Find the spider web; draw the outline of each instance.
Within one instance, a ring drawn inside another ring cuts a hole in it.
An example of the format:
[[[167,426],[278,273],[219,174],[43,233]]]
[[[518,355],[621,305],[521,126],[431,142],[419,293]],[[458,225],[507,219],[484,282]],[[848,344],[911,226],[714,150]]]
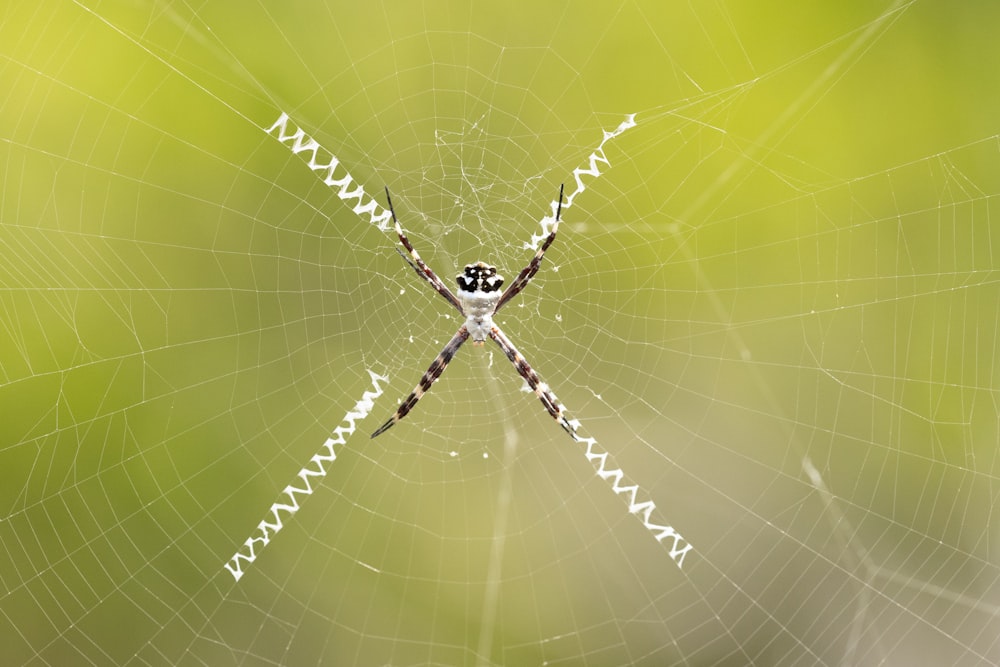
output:
[[[872,8],[615,3],[596,11],[541,3],[506,8],[367,3],[363,6],[159,5],[82,1],[7,8],[0,24],[0,161],[0,662],[7,664],[1000,664],[1000,569],[997,558],[998,276],[991,206],[1000,189],[1000,115],[993,30],[998,10],[895,2]],[[496,346],[465,347],[408,417],[376,440],[369,439],[460,325],[459,316],[400,259],[380,194],[388,185],[401,223],[424,260],[450,285],[462,265],[483,259],[512,281],[544,236],[560,182],[573,197],[538,274],[497,321],[580,424],[581,440],[567,438]]]

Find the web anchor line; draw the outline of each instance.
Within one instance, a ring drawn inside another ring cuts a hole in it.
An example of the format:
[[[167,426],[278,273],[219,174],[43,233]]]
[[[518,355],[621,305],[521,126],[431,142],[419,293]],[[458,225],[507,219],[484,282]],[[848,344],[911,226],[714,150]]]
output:
[[[280,143],[288,144],[293,154],[304,153],[310,155],[307,164],[311,170],[318,172],[326,172],[323,182],[328,186],[338,188],[337,195],[353,212],[364,220],[364,213],[369,216],[369,222],[382,231],[388,231],[391,220],[391,213],[379,204],[370,195],[366,194],[362,185],[356,183],[353,178],[340,163],[339,159],[301,129],[292,124],[287,113],[282,112],[273,125],[266,130],[267,134],[274,134]],[[350,190],[352,182],[357,186]],[[341,176],[337,178],[338,166]],[[352,200],[357,202],[351,207]]]
[[[366,417],[374,406],[374,400],[384,393],[378,382],[388,382],[388,378],[368,370],[373,384],[373,390],[364,392],[361,399],[345,416],[342,423],[334,429],[331,436],[323,444],[321,450],[309,460],[315,467],[304,466],[297,474],[304,486],[300,488],[290,484],[282,491],[287,500],[275,502],[269,510],[270,522],[267,517],[258,524],[256,533],[246,540],[241,548],[225,565],[237,582],[244,574],[244,566],[253,563],[260,552],[283,527],[281,514],[293,515],[300,507],[298,496],[310,496],[314,491],[310,478],[326,476],[328,463],[332,463],[336,457],[334,446],[346,444],[346,438],[353,434],[356,428],[355,422]]]

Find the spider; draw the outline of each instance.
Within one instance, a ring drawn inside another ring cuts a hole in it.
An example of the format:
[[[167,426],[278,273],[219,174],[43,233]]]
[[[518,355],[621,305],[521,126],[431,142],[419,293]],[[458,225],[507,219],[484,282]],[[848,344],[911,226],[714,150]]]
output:
[[[524,289],[538,271],[545,252],[555,239],[559,223],[563,198],[563,185],[561,185],[556,216],[549,235],[529,263],[505,291],[499,291],[504,280],[497,272],[496,268],[481,261],[465,266],[464,271],[456,276],[459,292],[457,297],[422,260],[406,236],[396,218],[387,186],[386,196],[399,240],[409,253],[412,261],[397,248],[404,260],[466,319],[455,334],[431,364],[411,393],[403,400],[394,414],[372,434],[373,438],[383,433],[406,416],[444,371],[462,344],[471,337],[475,346],[482,346],[487,336],[498,345],[539,399],[550,415],[575,439],[576,435],[576,422],[571,422],[564,414],[565,408],[493,320],[493,316],[507,303]]]

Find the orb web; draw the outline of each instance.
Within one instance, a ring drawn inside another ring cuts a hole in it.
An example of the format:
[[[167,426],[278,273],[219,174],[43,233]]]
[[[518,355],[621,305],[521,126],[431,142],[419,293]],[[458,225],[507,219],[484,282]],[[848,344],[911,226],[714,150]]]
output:
[[[156,6],[84,1],[12,8],[0,26],[0,159],[4,165],[0,231],[0,659],[13,664],[1000,664],[996,543],[998,275],[991,209],[1000,187],[1000,113],[992,79],[994,9],[957,12],[913,2],[858,8],[610,5],[597,13],[537,3],[512,8],[369,4],[362,7]],[[405,421],[369,440],[462,322],[399,256],[383,187],[415,248],[442,279],[479,260],[515,277],[550,231],[559,183],[567,184],[558,236],[529,286],[497,315],[498,323],[579,424],[579,440],[567,438],[498,348],[464,346]]]

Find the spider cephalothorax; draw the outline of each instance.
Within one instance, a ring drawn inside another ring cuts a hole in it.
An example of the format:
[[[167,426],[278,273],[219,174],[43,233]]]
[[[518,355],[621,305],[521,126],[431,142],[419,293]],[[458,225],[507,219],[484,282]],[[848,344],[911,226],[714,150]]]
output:
[[[471,337],[474,345],[482,345],[487,337],[494,340],[537,396],[551,416],[575,439],[576,422],[568,421],[557,398],[494,322],[493,317],[507,302],[522,291],[539,269],[544,254],[555,238],[559,224],[563,195],[561,185],[556,213],[550,232],[532,259],[505,291],[499,291],[504,281],[495,268],[481,261],[467,266],[456,278],[460,291],[457,297],[423,261],[410,242],[397,221],[387,189],[386,194],[398,237],[412,259],[400,253],[413,269],[467,319],[424,374],[410,395],[403,400],[395,413],[372,434],[373,439],[406,416],[416,403],[440,376],[463,343]]]
[[[489,293],[499,290],[504,281],[503,277],[499,276],[495,267],[481,261],[474,264],[466,265],[463,273],[456,276],[459,289],[464,292],[471,292],[480,291]]]

